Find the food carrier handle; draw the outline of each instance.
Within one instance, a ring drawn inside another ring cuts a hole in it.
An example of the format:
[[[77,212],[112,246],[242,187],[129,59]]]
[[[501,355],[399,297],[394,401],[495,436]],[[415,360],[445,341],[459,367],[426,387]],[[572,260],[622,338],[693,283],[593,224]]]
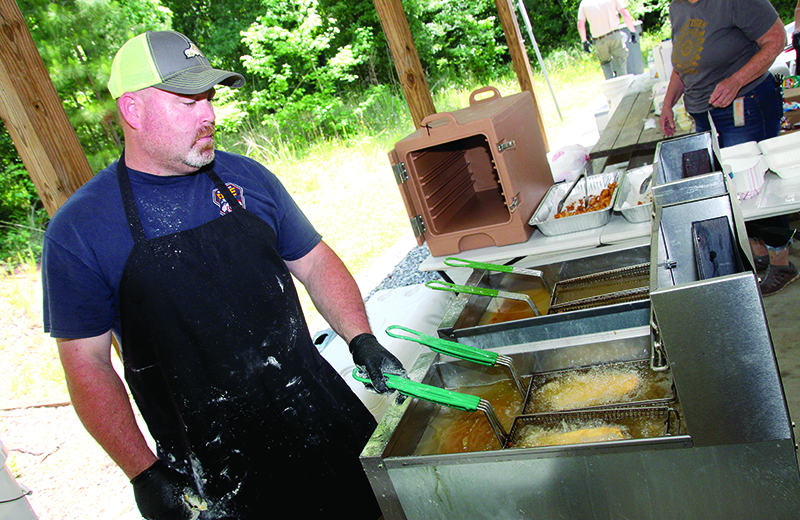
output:
[[[478,348],[438,338],[398,325],[392,325],[386,328],[386,332],[390,337],[412,341],[428,347],[437,352],[480,364],[487,366],[493,366],[496,364],[499,354],[495,352],[483,350]],[[396,330],[400,330],[412,335],[409,336],[392,332]]]
[[[500,92],[496,87],[492,86],[484,86],[473,91],[470,95],[469,102],[470,107],[475,104],[489,101],[503,97]],[[477,98],[481,95],[488,92],[492,92],[492,96]]]
[[[425,128],[429,131],[434,130],[440,126],[444,126],[452,124],[454,125],[458,125],[458,123],[453,115],[449,112],[441,112],[428,115],[421,122],[420,127]],[[446,125],[430,126],[430,123],[434,121],[442,120],[447,119]]]

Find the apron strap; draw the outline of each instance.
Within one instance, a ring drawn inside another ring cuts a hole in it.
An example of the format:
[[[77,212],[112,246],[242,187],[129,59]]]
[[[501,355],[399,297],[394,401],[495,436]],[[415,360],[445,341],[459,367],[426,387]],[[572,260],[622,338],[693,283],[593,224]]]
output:
[[[146,242],[146,238],[142,224],[137,210],[125,162],[124,149],[117,163],[116,172],[126,216],[129,228],[135,243],[142,243]]]
[[[206,174],[213,183],[217,189],[224,197],[232,211],[243,210],[242,206],[218,175],[210,167],[206,172]]]
[[[121,193],[123,205],[131,234],[135,243],[144,243],[147,241],[143,226],[136,205],[128,174],[123,150],[116,167],[117,177]],[[210,168],[205,172],[217,189],[222,194],[229,206],[234,211],[244,210],[236,198],[213,170]]]

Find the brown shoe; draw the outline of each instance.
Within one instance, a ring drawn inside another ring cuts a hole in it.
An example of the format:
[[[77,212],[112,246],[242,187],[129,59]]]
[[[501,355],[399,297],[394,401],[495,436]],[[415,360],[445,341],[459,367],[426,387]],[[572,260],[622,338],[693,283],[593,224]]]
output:
[[[753,255],[754,265],[756,272],[762,272],[766,271],[770,264],[769,255],[757,256],[759,255]]]
[[[762,296],[763,297],[769,296],[778,293],[791,283],[800,278],[800,274],[795,266],[790,262],[787,266],[769,265],[766,274],[759,284]]]

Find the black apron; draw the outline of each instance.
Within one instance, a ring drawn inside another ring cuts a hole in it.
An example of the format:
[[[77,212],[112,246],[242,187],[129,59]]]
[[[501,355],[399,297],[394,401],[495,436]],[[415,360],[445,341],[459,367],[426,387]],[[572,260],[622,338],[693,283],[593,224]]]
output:
[[[298,518],[332,512],[357,512],[358,518],[377,518],[381,514],[358,457],[376,424],[372,416],[312,344],[289,270],[276,251],[273,228],[242,207],[211,168],[205,172],[232,208],[230,212],[199,227],[152,239],[146,239],[132,191],[123,155],[118,162],[117,175],[134,244],[120,282],[121,346],[126,380],[164,462],[193,477],[209,508],[199,518],[266,518],[276,504],[288,505]]]

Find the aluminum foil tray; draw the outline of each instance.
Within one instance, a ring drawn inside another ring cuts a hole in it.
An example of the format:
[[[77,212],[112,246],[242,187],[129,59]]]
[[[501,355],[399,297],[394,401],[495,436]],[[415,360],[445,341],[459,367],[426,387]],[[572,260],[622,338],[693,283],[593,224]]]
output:
[[[644,195],[639,195],[639,188],[646,177],[653,173],[653,164],[626,171],[621,184],[620,193],[616,200],[614,207],[614,211],[620,212],[629,221],[635,223],[644,222],[649,221],[652,207],[652,187],[648,189]]]
[[[616,199],[620,191],[619,186],[615,190],[608,206],[603,209],[582,214],[555,219],[553,215],[557,212],[558,203],[570,187],[572,183],[560,183],[551,186],[529,221],[529,225],[538,227],[543,234],[549,236],[571,233],[601,227],[607,224],[610,219]],[[617,182],[620,176],[620,171],[611,172],[587,176],[589,195],[599,195],[603,189],[613,182]],[[566,204],[573,202],[583,196],[584,192],[583,180],[573,190]]]

